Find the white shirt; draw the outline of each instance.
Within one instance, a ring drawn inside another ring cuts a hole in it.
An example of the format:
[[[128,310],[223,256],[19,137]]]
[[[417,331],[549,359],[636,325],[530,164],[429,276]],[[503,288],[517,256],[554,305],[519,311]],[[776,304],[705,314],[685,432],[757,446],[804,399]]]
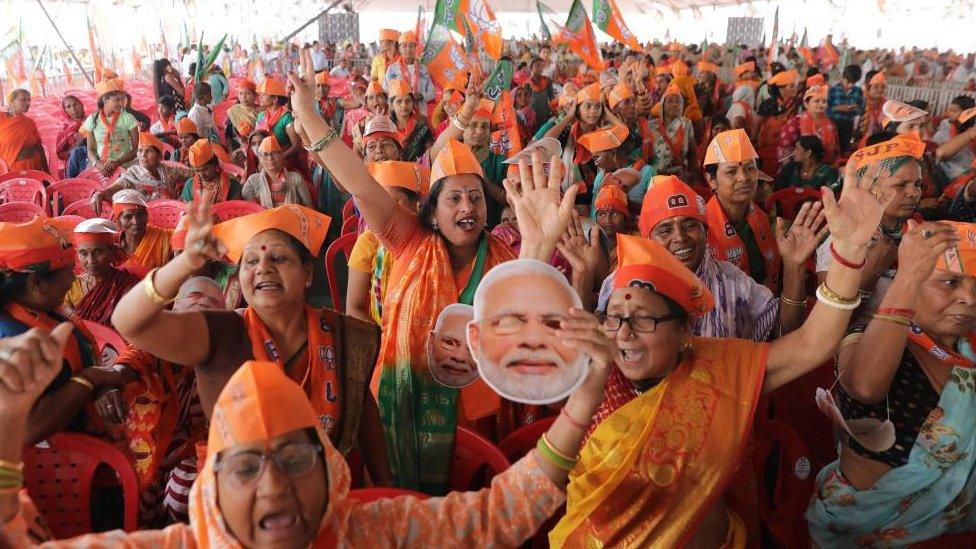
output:
[[[349,68],[344,68],[339,65],[331,68],[330,75],[339,77],[344,78],[348,78],[350,74]]]
[[[325,70],[328,64],[328,60],[324,50],[320,49],[317,49],[312,52],[313,69],[315,72],[319,72]]]

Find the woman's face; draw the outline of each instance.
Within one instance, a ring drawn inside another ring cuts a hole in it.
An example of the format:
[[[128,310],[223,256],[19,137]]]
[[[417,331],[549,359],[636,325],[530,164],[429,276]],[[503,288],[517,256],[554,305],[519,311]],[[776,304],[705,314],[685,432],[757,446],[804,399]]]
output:
[[[286,233],[271,228],[253,236],[245,247],[240,261],[239,276],[243,295],[246,301],[259,312],[279,309],[296,310],[304,305],[306,291],[312,280],[312,269],[310,265],[302,263],[299,253],[295,250]]]
[[[216,181],[220,175],[220,170],[218,162],[214,161],[210,161],[200,167],[193,166],[194,175],[198,175],[205,181]]]
[[[196,134],[179,134],[178,139],[182,147],[187,149],[195,143],[199,139]]]
[[[508,223],[516,227],[517,227],[517,218],[511,206],[506,206],[501,213],[501,223]]]
[[[923,116],[906,122],[902,122],[897,126],[896,133],[900,135],[916,132],[922,134],[927,122],[927,117]]]
[[[86,273],[96,277],[101,277],[109,273],[114,254],[110,244],[102,243],[95,243],[89,242],[76,245],[79,262]]]
[[[387,96],[384,94],[374,94],[366,97],[366,106],[369,111],[375,114],[385,114],[387,111]]]
[[[809,153],[798,141],[794,148],[793,159],[798,162],[802,162],[807,159]]]
[[[249,139],[249,144],[250,148],[256,151],[259,147],[264,138],[268,137],[268,135],[261,133],[257,133],[252,135]]]
[[[697,271],[704,257],[707,247],[707,233],[705,225],[699,220],[691,217],[678,216],[663,220],[652,228],[649,238],[659,243],[693,272]]]
[[[669,94],[664,97],[662,110],[664,115],[670,118],[676,118],[682,114],[682,103],[681,96],[676,94]]]
[[[489,143],[491,133],[490,120],[487,118],[479,117],[471,120],[463,134],[463,142],[473,149],[485,146]]]
[[[615,110],[618,116],[625,120],[632,120],[637,116],[636,103],[634,98],[627,98],[617,103]]]
[[[663,94],[667,87],[670,82],[670,78],[665,75],[657,75],[654,79],[655,90],[659,95]]]
[[[596,221],[598,225],[610,239],[614,238],[617,233],[621,233],[626,230],[627,220],[627,216],[623,213],[613,208],[604,208],[596,211]]]
[[[936,269],[922,285],[919,298],[916,304],[915,323],[928,334],[935,337],[954,338],[962,337],[976,328],[976,278],[956,273]]]
[[[125,107],[126,97],[121,94],[115,93],[105,97],[103,102],[104,106],[103,112],[108,116],[116,114],[122,111]]]
[[[814,116],[821,116],[825,114],[827,109],[827,101],[825,98],[815,97],[811,97],[806,102],[807,111]]]
[[[328,98],[331,88],[329,84],[316,84],[316,97],[319,99]]]
[[[654,333],[638,333],[633,331],[629,323],[623,323],[616,332],[606,330],[608,337],[615,339],[619,350],[616,363],[626,378],[632,381],[641,381],[665,376],[675,366],[684,341],[688,334],[688,326],[676,320],[671,320],[657,323]],[[660,296],[653,291],[642,288],[631,287],[614,290],[608,302],[607,314],[623,317],[637,317],[644,316],[661,317],[670,314],[668,306]]]
[[[275,97],[270,95],[264,94],[259,94],[259,107],[266,109],[272,108],[276,105]]]
[[[598,124],[603,111],[603,105],[602,101],[585,101],[579,105],[579,111],[578,111],[580,120],[587,125],[594,126]]]
[[[255,105],[256,94],[248,88],[243,87],[238,90],[238,97],[242,105],[251,106]]]
[[[263,152],[258,155],[262,170],[272,173],[277,174],[282,171],[283,163],[283,152]]]
[[[137,148],[137,155],[139,164],[144,168],[152,170],[158,166],[161,158],[160,151],[153,146],[145,146]]]
[[[458,247],[472,246],[478,242],[485,227],[487,214],[487,207],[481,180],[478,176],[470,174],[446,176],[438,199],[433,218],[440,233],[450,245]]]
[[[17,93],[11,102],[11,110],[14,115],[25,114],[29,111],[31,103],[31,97],[29,93],[21,92],[22,93]]]
[[[715,177],[707,175],[709,186],[718,197],[722,204],[737,204],[748,203],[754,200],[758,186],[759,171],[754,159],[743,163],[719,163]]]
[[[308,462],[306,445],[311,442],[305,430],[296,430],[268,441],[238,444],[221,452],[218,463],[221,470],[216,475],[218,506],[230,532],[244,547],[281,548],[309,547],[314,540],[328,505],[328,479],[321,451],[317,452],[314,463]],[[278,460],[284,462],[286,471],[282,471],[277,462],[267,456],[257,478],[251,478],[256,474],[254,457],[265,454],[269,450],[278,453]]]
[[[80,100],[79,99],[72,97],[64,99],[63,107],[68,116],[76,120],[81,120],[85,117],[84,107]]]
[[[148,212],[142,208],[132,208],[124,211],[119,215],[118,222],[120,228],[129,242],[136,243],[140,242],[145,233],[148,222]]]
[[[611,150],[600,151],[593,154],[593,160],[596,166],[604,171],[604,173],[609,174],[622,167],[617,154],[617,149],[609,149]]]
[[[406,95],[402,95],[393,98],[391,102],[393,111],[399,120],[405,120],[412,116],[414,111],[414,101],[412,96]]]
[[[907,162],[889,176],[885,176],[887,170],[882,170],[881,174],[877,183],[883,190],[882,196],[893,196],[893,200],[888,206],[884,213],[887,216],[898,219],[906,219],[912,216],[915,212],[922,195],[922,177],[920,165],[917,161],[912,160]],[[870,176],[872,168],[868,168],[868,177]]]
[[[158,111],[161,118],[169,118],[173,113],[173,109],[168,106],[169,105],[162,103],[158,103]]]
[[[394,160],[401,161],[401,151],[399,145],[391,138],[385,136],[380,138],[371,140],[366,145],[364,149],[364,154],[366,162],[376,162]]]
[[[790,100],[796,97],[798,91],[798,87],[796,83],[792,83],[785,86],[779,87],[781,97],[785,100]]]
[[[884,97],[886,89],[886,84],[875,83],[868,86],[868,96],[874,99]]]

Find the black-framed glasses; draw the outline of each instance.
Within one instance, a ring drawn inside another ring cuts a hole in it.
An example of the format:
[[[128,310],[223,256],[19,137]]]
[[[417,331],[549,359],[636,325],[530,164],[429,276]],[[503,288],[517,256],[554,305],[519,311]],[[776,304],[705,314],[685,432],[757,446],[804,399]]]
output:
[[[262,475],[269,460],[274,461],[278,471],[290,478],[297,478],[309,473],[315,466],[323,449],[320,444],[308,442],[293,442],[284,445],[275,450],[263,453],[255,451],[242,452],[225,456],[221,455],[214,467],[215,471],[225,476],[231,485],[237,488],[245,488],[253,486]]]
[[[632,331],[638,333],[655,333],[658,323],[665,322],[678,318],[673,314],[668,314],[658,317],[647,315],[635,315],[627,317],[602,313],[597,313],[597,318],[603,328],[610,331],[616,331],[620,329],[624,323],[627,323]]]

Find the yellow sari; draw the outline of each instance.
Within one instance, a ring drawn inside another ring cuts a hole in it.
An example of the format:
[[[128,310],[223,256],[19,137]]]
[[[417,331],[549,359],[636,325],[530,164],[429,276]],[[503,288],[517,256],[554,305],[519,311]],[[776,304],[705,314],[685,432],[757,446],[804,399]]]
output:
[[[141,279],[152,269],[164,266],[172,257],[171,239],[173,231],[151,225],[147,225],[145,234],[137,247],[121,267]]]
[[[727,489],[739,467],[749,439],[753,417],[763,383],[768,345],[752,341],[694,338],[693,351],[663,382],[619,407],[597,426],[582,450],[577,467],[571,472],[566,515],[549,535],[552,547],[650,547],[674,547],[683,545],[695,533],[702,518]],[[744,523],[731,513],[727,547],[744,547],[746,539]]]

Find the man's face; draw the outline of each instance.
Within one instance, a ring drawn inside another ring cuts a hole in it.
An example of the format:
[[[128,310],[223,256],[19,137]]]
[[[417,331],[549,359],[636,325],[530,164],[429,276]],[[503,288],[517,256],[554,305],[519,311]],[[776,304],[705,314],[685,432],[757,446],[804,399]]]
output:
[[[455,313],[444,316],[439,330],[430,334],[428,340],[428,364],[435,379],[446,386],[458,388],[468,385],[478,377],[478,370],[467,344],[465,337],[466,324],[474,318],[472,314]]]
[[[527,271],[519,276],[516,284],[514,279],[503,279],[486,289],[484,309],[479,316],[481,320],[468,325],[467,337],[473,355],[478,362],[482,378],[501,395],[515,401],[537,404],[553,402],[565,397],[586,374],[589,357],[584,354],[563,344],[556,334],[574,301],[570,289],[550,275]]]
[[[405,43],[400,45],[402,55],[405,59],[409,60],[413,60],[416,56],[417,48],[417,44],[413,42]]]

